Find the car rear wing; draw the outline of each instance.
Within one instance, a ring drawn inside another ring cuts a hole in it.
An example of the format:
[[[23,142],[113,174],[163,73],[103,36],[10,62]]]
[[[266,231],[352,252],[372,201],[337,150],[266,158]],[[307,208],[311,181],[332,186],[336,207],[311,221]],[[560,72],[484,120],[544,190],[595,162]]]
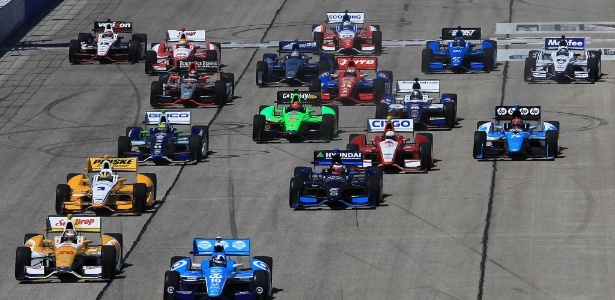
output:
[[[136,157],[130,158],[117,158],[105,156],[106,157],[91,157],[87,159],[87,163],[86,172],[97,172],[101,170],[103,166],[103,162],[108,161],[112,170],[114,171],[129,172],[137,172],[138,160]]]
[[[49,233],[57,233],[65,231],[67,223],[72,223],[73,229],[77,231],[77,233],[82,232],[97,233],[101,233],[101,217],[91,216],[73,216],[69,219],[68,217],[62,216],[47,216],[46,221],[46,226],[44,230]]]
[[[423,92],[440,93],[440,81],[437,79],[430,79],[426,80],[417,80],[420,85],[420,90]],[[413,91],[413,86],[415,82],[414,80],[398,80],[396,83],[396,93],[408,93]]]
[[[166,118],[166,122],[172,125],[191,125],[191,115],[190,111],[145,111],[145,119],[143,123],[147,125],[156,125],[160,122],[163,117]]]
[[[223,252],[228,256],[250,256],[250,239],[231,239],[225,240],[213,238],[195,238],[193,242],[193,249],[192,254],[195,256],[204,256],[211,255],[215,252],[221,252],[220,249],[216,249],[216,246],[223,246]]]
[[[353,22],[352,23],[362,24],[366,21],[364,21],[365,13],[361,12],[327,12],[327,22],[331,24],[332,23],[342,23],[344,20],[344,14],[348,14],[349,21]]]
[[[541,106],[521,106],[518,105],[514,106],[495,106],[495,115],[494,119],[497,121],[506,120],[511,120],[517,114],[522,118],[520,119],[526,120],[539,121],[541,118]],[[519,113],[515,113],[516,110]]]
[[[458,34],[461,35],[464,39],[469,40],[480,40],[481,38],[481,28],[464,28],[459,27],[455,28],[442,28],[442,37],[441,35],[442,40],[453,40]]]
[[[104,21],[95,21],[94,23],[94,27],[93,31],[96,33],[105,31],[107,25],[110,25],[114,33],[132,33],[132,26],[133,26],[132,22],[122,21],[115,21],[108,20]]]
[[[294,47],[293,46],[297,45],[299,51],[303,53],[320,53],[321,51],[320,43],[316,41],[279,41],[278,53],[291,53]]]
[[[318,150],[314,152],[314,161],[312,162],[315,166],[318,165],[331,165],[334,161],[334,159],[338,159],[336,156],[339,155],[339,161],[341,164],[346,165],[363,166],[363,156],[362,152],[358,151],[336,150]]]
[[[392,130],[398,132],[414,132],[413,128],[414,122],[412,119],[390,119],[392,120],[384,119],[368,119],[368,132],[375,132],[382,133],[386,130]]]
[[[584,50],[585,48],[586,43],[585,38],[563,38],[559,37],[561,38],[545,38],[545,50],[555,50],[559,48],[561,42],[565,42],[568,49],[573,50]]]
[[[336,59],[337,69],[348,69],[353,61],[355,67],[360,70],[377,70],[378,62],[378,57],[364,57],[342,56],[338,56]]]
[[[305,105],[321,105],[322,101],[321,100],[321,92],[312,92],[300,91],[294,90],[296,91],[277,91],[277,97],[276,104],[290,104],[292,100],[292,94],[299,94],[301,99],[301,103]]]
[[[178,42],[183,34],[186,40],[192,42],[205,42],[206,30],[182,30],[167,30],[166,38],[167,42]]]

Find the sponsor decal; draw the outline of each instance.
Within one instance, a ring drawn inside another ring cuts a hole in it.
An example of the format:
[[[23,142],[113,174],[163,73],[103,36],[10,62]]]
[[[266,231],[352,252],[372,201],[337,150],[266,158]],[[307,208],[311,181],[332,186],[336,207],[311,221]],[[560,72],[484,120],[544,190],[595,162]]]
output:
[[[182,68],[188,68],[188,67],[190,63],[194,63],[196,64],[198,68],[205,68],[216,67],[218,66],[218,62],[216,61],[190,61],[180,60],[179,63],[179,67]]]
[[[197,243],[197,247],[200,248],[205,249],[209,249],[213,247],[211,243],[208,241],[200,241]]]
[[[530,114],[533,115],[539,115],[540,113],[540,109],[539,109],[535,107],[533,109],[532,107],[529,111]]]
[[[504,108],[498,108],[497,110],[497,114],[499,115],[503,115],[507,114],[507,110]],[[514,112],[514,109],[513,110]]]
[[[394,127],[407,128],[413,128],[413,122],[412,120],[404,119],[395,119],[390,121],[392,122]],[[370,124],[372,128],[384,128],[387,121],[388,120],[375,119],[371,120],[371,124]]]
[[[176,113],[172,112],[168,112],[164,115],[169,118],[186,118],[190,117],[190,114],[187,112]],[[149,118],[158,118],[163,115],[162,113],[158,112],[152,112],[148,113],[148,115]]]
[[[133,161],[134,160],[128,159],[121,159],[117,158],[119,159],[109,159],[108,161],[113,165],[130,165]],[[91,164],[98,165],[102,164],[105,160],[101,158],[102,159],[95,159]]]
[[[101,28],[108,24],[112,24],[113,28],[129,28],[131,27],[131,23],[127,22],[115,22],[109,23],[103,22],[99,22],[98,25],[98,27],[102,27]]]
[[[263,293],[263,288],[261,287],[257,287],[256,289],[256,293],[259,294],[259,295]]]
[[[376,60],[374,59],[366,59],[354,58],[352,61],[354,61],[355,64],[366,65],[372,65],[376,63]],[[338,65],[347,65],[351,60],[350,59],[342,58],[338,58]]]
[[[462,29],[461,31],[464,37],[465,36],[472,36],[476,30],[468,30]],[[451,31],[452,35],[452,36],[456,36],[458,31],[457,29]]]
[[[168,292],[166,293],[173,294],[175,290],[173,286],[169,286],[166,291]]]
[[[62,250],[58,252],[58,255],[71,255],[75,254],[75,251],[69,250]]]
[[[95,223],[96,221],[96,219],[92,218],[80,218],[72,221],[72,222],[75,226],[86,225],[91,225]],[[59,227],[67,225],[65,221],[61,219],[56,224],[55,222],[54,227]]]
[[[245,242],[241,241],[235,241],[232,243],[232,247],[238,250],[242,250],[243,249],[247,247],[245,246],[247,246]]]
[[[106,190],[105,189],[105,187],[104,186],[101,186],[97,187],[97,190],[102,191]]]
[[[314,94],[306,93],[298,93],[301,99],[304,100],[314,100],[318,99],[318,96]],[[293,93],[283,93],[281,97],[283,99],[291,99]]]

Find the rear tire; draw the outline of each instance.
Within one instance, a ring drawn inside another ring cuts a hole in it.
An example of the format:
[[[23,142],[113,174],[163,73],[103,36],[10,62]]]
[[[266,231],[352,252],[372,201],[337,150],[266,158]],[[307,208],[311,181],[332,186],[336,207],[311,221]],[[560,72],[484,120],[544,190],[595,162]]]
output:
[[[310,80],[309,87],[309,91],[312,92],[321,92],[321,81],[317,78],[313,78]]]
[[[318,66],[319,74],[322,74],[330,71],[330,64],[328,60],[321,60],[318,62]]]
[[[111,245],[103,245],[101,251],[101,263],[102,269],[101,278],[104,279],[110,280],[115,277],[116,253],[115,254],[116,248]]]
[[[430,48],[426,48],[422,50],[422,56],[421,71],[424,73],[429,73],[430,71],[429,63],[433,60],[433,52]]]
[[[422,143],[419,145],[420,165],[421,169],[426,170],[430,170],[432,166],[432,144],[430,143]]]
[[[590,83],[594,83],[599,80],[599,75],[600,77],[598,63],[598,58],[596,57],[591,57],[587,59],[588,73],[589,81]]]
[[[386,119],[388,115],[388,104],[384,103],[378,103],[376,106],[375,118],[378,119]]]
[[[380,180],[381,179],[376,176],[371,176],[367,178],[368,194],[368,204],[372,207],[376,207],[380,205],[380,193],[381,195],[380,188]]]
[[[64,207],[64,202],[69,201],[71,196],[71,189],[69,185],[65,184],[58,184],[56,190],[56,199],[55,208],[56,214],[61,215],[65,215],[66,211]]]
[[[377,78],[373,80],[374,95],[374,101],[376,102],[380,102],[386,93],[385,89],[386,87],[384,80],[380,78]]]
[[[314,32],[313,35],[313,40],[317,42],[319,42],[321,48],[324,41],[324,33],[322,32]]]
[[[478,156],[482,155],[484,159],[484,151],[486,144],[486,139],[487,133],[483,131],[475,131],[474,137],[473,156],[475,158],[479,158]]]
[[[69,62],[72,64],[77,64],[76,57],[77,54],[80,53],[81,49],[81,44],[79,40],[71,40],[69,46]]]
[[[372,33],[372,43],[373,43],[375,48],[374,51],[375,54],[381,54],[382,52],[382,32],[380,31],[375,31],[373,32]]]
[[[164,92],[163,87],[163,83],[160,81],[154,81],[151,83],[150,94],[150,105],[153,107],[157,107],[158,103],[158,97],[163,95]]]
[[[558,131],[552,130],[547,130],[545,136],[545,146],[546,156],[548,157],[553,156],[551,157],[555,158],[558,156],[559,152],[558,135]]]
[[[164,300],[171,300],[175,299],[174,295],[176,291],[180,290],[179,289],[180,283],[180,276],[179,272],[175,271],[166,271],[165,273],[164,286]]]
[[[494,69],[494,65],[495,51],[493,48],[487,48],[483,50],[483,58],[484,70],[485,72],[489,72],[493,70]]]
[[[265,128],[266,122],[265,116],[260,114],[258,115],[254,115],[253,120],[253,140],[257,142],[263,140],[263,136]]]
[[[191,134],[189,137],[189,144],[190,160],[194,162],[200,162],[202,158],[202,144],[203,146],[202,137],[199,135],[195,134]]]
[[[322,125],[321,123],[322,136],[323,140],[328,141],[332,140],[334,136],[335,130],[334,132],[335,126],[335,115],[326,114],[322,116]]]
[[[157,63],[157,54],[155,51],[151,51],[151,50],[146,52],[145,61],[145,73],[147,74],[151,74],[154,72],[153,65],[153,64]]]
[[[129,41],[128,54],[128,62],[132,64],[137,63],[139,60],[139,41],[135,40],[131,40]]]
[[[224,80],[217,80],[215,83],[215,104],[221,107],[226,104],[228,97],[226,84]]]
[[[133,186],[133,208],[134,212],[139,213],[143,213],[146,211],[147,205],[147,188],[145,184],[141,183],[135,183]]]
[[[201,158],[203,158],[207,156],[209,152],[209,129],[207,125],[195,125],[194,127],[199,129],[202,133],[201,136],[204,141],[204,150],[202,144],[201,148]]]
[[[266,62],[262,61],[258,61],[256,67],[256,84],[259,86],[263,86],[266,84],[263,79],[264,76],[267,75],[268,71],[268,65]]]
[[[298,207],[299,199],[301,193],[303,189],[303,185],[304,181],[301,177],[293,177],[290,182],[289,193],[289,206],[292,208],[296,208]]]
[[[456,123],[456,103],[454,102],[445,102],[443,105],[444,109],[444,113],[446,126],[447,128],[452,129],[455,127]]]
[[[15,276],[16,280],[24,280],[25,278],[25,267],[30,266],[31,264],[31,252],[32,254],[31,248],[21,246],[23,247],[17,247],[16,253],[15,268]]]
[[[531,82],[533,81],[533,77],[532,70],[536,68],[536,58],[534,57],[528,57],[525,59],[524,72],[524,81],[527,82]]]
[[[122,136],[118,137],[118,154],[117,152],[118,157],[122,158],[127,157],[126,152],[129,152],[131,149],[131,138],[127,136]]]

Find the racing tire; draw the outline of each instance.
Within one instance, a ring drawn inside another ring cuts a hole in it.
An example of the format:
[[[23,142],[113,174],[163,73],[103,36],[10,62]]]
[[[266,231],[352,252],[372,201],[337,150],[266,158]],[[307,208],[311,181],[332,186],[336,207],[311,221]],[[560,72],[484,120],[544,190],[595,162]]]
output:
[[[492,121],[478,121],[476,124],[476,129],[477,129],[481,126],[486,123],[490,123]]]
[[[373,80],[373,84],[374,92],[373,90],[374,96],[374,102],[380,102],[385,95],[386,93],[385,89],[386,87],[384,80],[380,78],[376,78]]]
[[[321,81],[317,78],[313,78],[310,80],[309,87],[309,91],[312,92],[321,92]]]
[[[134,212],[139,213],[143,213],[146,211],[147,205],[147,188],[145,184],[143,183],[135,183],[133,186],[133,206]]]
[[[339,129],[339,123],[340,117],[339,106],[335,105],[328,105],[325,107],[327,107],[333,110],[335,114],[335,122],[334,135],[336,135],[338,133]]]
[[[17,247],[16,251],[15,268],[15,280],[25,280],[25,267],[31,265],[31,260],[32,252],[31,248],[22,246],[23,247]]]
[[[157,198],[157,177],[156,173],[140,173],[143,175],[149,178],[152,182],[153,183],[152,188],[153,189],[150,203],[147,206],[148,210],[149,209],[153,208],[156,202]]]
[[[429,65],[431,61],[432,63],[433,57],[433,52],[430,48],[426,48],[422,50],[422,54],[421,71],[424,73],[428,73],[431,71]]]
[[[117,156],[121,158],[123,158],[127,157],[126,152],[129,152],[131,149],[131,141],[130,137],[126,136],[122,136],[118,137]]]
[[[106,233],[105,235],[111,236],[112,237],[116,240],[117,240],[120,246],[120,260],[121,264],[118,266],[116,266],[116,273],[119,273],[121,270],[123,266],[124,256],[124,251],[123,234],[119,233]]]
[[[367,178],[368,196],[368,204],[372,207],[374,208],[380,205],[380,193],[381,195],[380,187],[380,180],[381,179],[376,176],[370,176]]]
[[[319,74],[322,74],[330,71],[331,69],[330,62],[327,60],[320,60],[318,63],[318,70]]]
[[[132,35],[132,39],[138,41],[139,45],[138,50],[138,57],[137,55],[138,60],[146,59],[145,58],[147,50],[147,34],[141,33],[137,33]]]
[[[262,61],[258,61],[256,67],[256,84],[259,86],[264,86],[265,84],[265,82],[263,80],[264,74],[265,76],[268,72],[268,65],[266,62]]]
[[[81,43],[92,43],[94,38],[92,34],[90,33],[80,33],[78,34],[78,38],[77,40]]]
[[[588,73],[588,78],[590,83],[594,83],[599,80],[600,73],[599,75],[598,58],[596,57],[590,57],[587,59]]]
[[[56,194],[55,211],[57,215],[62,215],[66,214],[66,211],[64,207],[64,202],[69,201],[71,196],[71,189],[69,185],[65,184],[58,184],[56,188]]]
[[[217,48],[219,53],[221,54],[218,56],[217,57],[218,60],[221,60],[221,56],[222,50],[221,43],[219,42],[211,42],[211,44],[212,44]]]
[[[176,271],[167,271],[165,272],[164,283],[164,295],[163,299],[166,300],[173,300],[175,299],[174,295],[175,291],[179,290],[180,282],[180,273]]]
[[[433,162],[432,157],[432,143],[421,143],[419,145],[420,167],[421,169],[426,170],[430,170],[432,166]]]
[[[225,81],[221,80],[217,80],[215,83],[215,96],[214,103],[220,107],[221,107],[226,104],[228,98],[227,89]]]
[[[173,269],[173,266],[179,261],[183,259],[188,259],[189,263],[188,264],[188,268],[190,271],[191,267],[191,259],[190,257],[182,256],[173,256],[170,261],[170,265],[169,268],[172,269]]]
[[[258,142],[263,140],[263,136],[266,124],[266,120],[264,115],[257,114],[259,115],[254,115],[253,120],[253,134],[252,136],[254,141]]]
[[[26,242],[30,239],[35,236],[40,235],[41,234],[35,233],[29,233],[24,235],[24,240],[23,244],[24,242],[24,246]]]
[[[252,258],[257,259],[265,263],[269,269],[269,277],[270,275],[268,282],[271,282],[271,280],[273,277],[273,258],[268,256],[255,256]],[[268,292],[268,296],[270,299],[273,295],[272,294],[272,289],[269,289]]]
[[[446,102],[443,104],[445,121],[446,126],[448,129],[452,129],[455,127],[456,123],[456,103],[454,102]]]
[[[116,254],[115,252],[116,250],[114,246],[110,245],[103,245],[101,248],[101,265],[102,269],[101,276],[102,279],[111,280],[115,277]]]
[[[335,115],[326,114],[322,116],[321,132],[322,130],[322,139],[326,141],[329,141],[333,139],[335,132]]]
[[[552,130],[547,130],[545,134],[545,155],[548,157],[553,156],[551,157],[555,158],[558,156],[559,152],[558,135],[558,131]]]
[[[359,145],[352,143],[350,143],[346,145],[346,150],[349,151],[359,151],[360,148]]]
[[[135,40],[131,40],[129,41],[128,52],[128,62],[132,64],[138,63],[139,59],[139,42]]]
[[[206,50],[205,53],[205,60],[212,61],[218,60],[218,55],[216,50]]]
[[[254,287],[255,299],[260,300],[270,300],[269,291],[271,290],[269,286],[270,283],[269,278],[269,272],[262,270],[256,270],[253,274]]]
[[[66,178],[67,178],[66,180],[67,182],[71,179],[76,176],[81,175],[81,173],[69,173]]]
[[[353,40],[353,48],[359,51],[362,51],[363,40],[362,39],[355,36],[355,38]]]
[[[201,147],[201,154],[202,158],[207,156],[209,152],[209,129],[207,125],[195,125],[194,127],[199,129],[202,133],[201,136],[203,140],[203,144]]]
[[[475,131],[474,138],[473,153],[473,157],[477,159],[479,155],[483,155],[484,158],[484,150],[486,146],[487,133],[483,131]]]
[[[314,41],[319,43],[321,48],[324,41],[324,33],[322,32],[314,32],[313,35],[313,39]]]
[[[69,46],[69,62],[72,64],[76,64],[78,63],[76,60],[76,54],[81,52],[81,44],[79,40],[71,40]]]
[[[380,31],[375,31],[373,32],[372,33],[372,42],[374,46],[374,53],[377,54],[381,54],[382,52],[382,40],[383,42],[382,36],[382,32]]]
[[[160,81],[154,81],[151,83],[150,94],[150,106],[154,108],[158,106],[158,97],[163,95],[164,91],[163,87],[163,83]]]
[[[495,52],[493,48],[487,48],[483,50],[483,58],[484,70],[485,72],[489,72],[493,70],[494,66]]]
[[[429,142],[432,146],[432,149],[434,144],[433,138],[433,134],[431,133],[417,133],[416,136],[422,136],[429,141]]]
[[[299,177],[294,177],[290,179],[289,194],[289,206],[292,208],[298,208],[299,199],[300,195],[303,190],[304,183],[303,178]]]
[[[200,162],[202,158],[202,152],[203,138],[199,135],[195,134],[191,134],[189,137],[189,146],[190,160],[194,162]]]
[[[386,119],[388,115],[388,104],[386,103],[379,103],[376,105],[375,118],[378,119]]]
[[[532,70],[536,68],[536,58],[534,57],[528,57],[525,59],[524,72],[524,81],[527,82],[532,82],[533,80],[533,75]]]
[[[153,64],[157,63],[157,54],[155,51],[149,50],[151,51],[147,51],[145,57],[145,73],[148,74],[152,74],[154,73]]]

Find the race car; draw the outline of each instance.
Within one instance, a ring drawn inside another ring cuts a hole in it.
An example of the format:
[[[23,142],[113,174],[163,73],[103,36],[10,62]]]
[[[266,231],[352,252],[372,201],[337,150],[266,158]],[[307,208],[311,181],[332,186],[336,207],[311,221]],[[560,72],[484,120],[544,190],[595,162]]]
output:
[[[318,79],[313,79],[308,89],[312,92],[321,92],[322,101],[327,103],[335,101],[339,101],[343,104],[369,104],[373,105],[378,103],[388,94],[392,94],[392,85],[393,75],[391,71],[380,70],[376,71],[378,66],[378,62],[377,57],[336,57],[335,67],[343,71],[337,74],[330,72],[326,72],[321,74]],[[375,70],[375,79],[365,79],[367,75],[360,70]]]
[[[273,259],[268,256],[254,256],[249,261],[249,266],[244,266],[230,257],[235,256],[250,257],[250,239],[224,239],[217,237],[215,238],[194,238],[193,243],[192,258],[184,256],[175,256],[171,258],[170,266],[171,270],[165,272],[164,285],[164,300],[181,299],[271,299],[273,294],[272,275]],[[195,257],[208,256],[211,257],[194,264]]]
[[[422,73],[441,72],[449,70],[455,73],[476,72],[481,71],[490,72],[496,68],[497,50],[497,42],[492,40],[481,40],[481,28],[461,28],[460,26],[456,28],[442,28],[442,41],[427,41],[426,48],[422,50],[422,60],[421,69]],[[475,49],[476,45],[471,42],[477,40],[480,44],[480,48]]]
[[[234,96],[234,74],[221,72],[215,74],[209,75],[199,72],[196,62],[189,62],[187,68],[183,67],[185,61],[180,61],[180,68],[174,72],[160,76],[159,80],[151,83],[150,104],[152,107],[181,105],[188,107],[216,106],[220,107],[231,101]],[[211,80],[212,76],[215,81]]]
[[[336,149],[332,150],[320,150],[314,151],[313,167],[295,167],[294,176],[290,179],[289,196],[289,206],[296,209],[308,207],[316,207],[326,205],[330,207],[362,207],[375,208],[383,202],[383,178],[381,169],[373,167],[362,168],[363,156],[360,151],[342,151]],[[317,166],[327,166],[323,169],[317,170]]]
[[[145,54],[147,47],[147,35],[142,33],[132,34],[133,26],[132,22],[120,21],[113,21],[109,20],[103,21],[95,21],[93,30],[94,34],[88,33],[79,33],[78,38],[70,41],[69,48],[69,63],[76,64],[97,61],[101,63],[127,62],[132,63],[136,63],[140,60],[145,58]],[[124,42],[125,34],[131,34],[131,38],[128,42]]]
[[[416,77],[414,81],[408,80],[398,80],[396,83],[396,95],[386,95],[381,103],[377,103],[375,115],[375,119],[385,119],[389,116],[396,118],[410,118],[414,120],[414,126],[423,129],[442,128],[453,129],[457,123],[457,94],[449,93],[440,94],[440,81],[436,79],[426,80],[420,80]],[[438,94],[439,102],[435,102],[437,99],[426,93],[433,93]]]
[[[555,159],[559,154],[559,129],[560,125],[558,121],[546,121],[542,122],[542,130],[538,131],[537,126],[541,119],[541,106],[525,106],[516,105],[512,106],[495,106],[495,123],[490,121],[479,121],[474,135],[473,158],[480,159],[507,157],[514,159],[538,158]],[[537,122],[535,126],[527,121]]]
[[[530,50],[528,56],[525,60],[524,73],[524,81],[529,82],[547,80],[553,80],[557,82],[586,81],[590,83],[594,83],[602,78],[601,66],[601,51],[597,50],[585,50],[586,42],[584,38],[566,38],[563,34],[561,38],[545,38],[545,51],[537,50]],[[570,50],[580,50],[579,54]],[[554,50],[550,52],[546,52],[546,50]]]
[[[124,253],[123,236],[119,233],[100,234],[102,244],[96,245],[93,241],[86,238],[82,233],[101,233],[101,218],[92,216],[74,216],[70,214],[65,217],[59,216],[47,216],[46,221],[46,234],[29,233],[24,236],[24,246],[17,247],[16,251],[15,272],[15,278],[20,281],[29,281],[45,279],[58,278],[62,281],[78,279],[96,279],[111,280],[122,268],[124,260]],[[63,233],[49,240],[49,233]]]
[[[296,142],[308,139],[318,139],[329,141],[333,139],[338,134],[339,128],[339,111],[338,107],[334,105],[328,106],[323,106],[320,97],[320,93],[308,92],[300,92],[296,90],[294,91],[278,91],[276,105],[269,106],[265,105],[259,107],[259,114],[254,115],[253,122],[253,140],[258,142],[275,139],[284,138],[291,142]],[[317,109],[309,106],[320,106],[320,114]]]
[[[359,12],[348,12],[347,10],[343,12],[327,12],[327,24],[315,25],[312,26],[312,32],[313,40],[321,44],[323,51],[333,51],[349,55],[352,54],[371,53],[378,54],[382,53],[382,34],[379,25],[372,25],[364,24],[365,20],[365,13]],[[328,27],[327,25],[334,25]]]
[[[140,164],[151,163],[156,165],[173,164],[196,164],[203,158],[207,156],[209,147],[209,131],[207,125],[191,125],[191,113],[188,111],[168,111],[164,110],[158,111],[145,111],[144,127],[140,126],[131,126],[126,128],[126,135],[118,137],[118,157],[133,157],[138,158]],[[184,131],[175,126],[189,126],[189,134],[183,134]]]
[[[138,173],[136,158],[111,158],[107,154],[101,158],[97,157],[87,159],[86,174],[78,173],[70,173],[67,177],[67,184],[57,184],[55,210],[58,215],[63,215],[69,213],[81,213],[92,211],[97,214],[104,213],[122,213],[127,212],[142,213],[149,209],[154,207],[156,199],[157,178],[155,173]],[[135,183],[128,183],[129,177],[123,177],[129,173],[137,174],[129,180]]]
[[[417,133],[414,137],[414,143],[410,137],[409,139],[397,133],[400,132],[413,132],[414,120],[410,119],[368,119],[368,133],[378,132],[379,134],[373,138],[368,138],[367,134],[350,134],[346,150],[359,151],[363,153],[363,167],[367,167],[374,166],[383,168],[385,172],[425,172],[430,171],[434,164],[432,147],[433,145],[433,137],[431,133]]]
[[[295,86],[308,85],[313,78],[318,78],[319,74],[332,70],[333,58],[333,54],[320,54],[321,51],[318,42],[310,41],[280,41],[279,44],[278,54],[270,53],[263,54],[263,60],[258,62],[256,68],[256,85],[261,86],[282,85]],[[313,57],[306,53],[314,54],[318,54],[319,62],[309,62]]]
[[[153,74],[164,73],[172,69],[180,67],[180,62],[185,60],[197,62],[196,63],[200,72],[206,72],[215,73],[220,70],[221,52],[221,47],[220,43],[206,42],[205,35],[205,30],[188,30],[182,28],[179,30],[168,30],[166,36],[165,42],[157,44],[153,44],[151,48],[147,51],[145,61],[145,74]]]

